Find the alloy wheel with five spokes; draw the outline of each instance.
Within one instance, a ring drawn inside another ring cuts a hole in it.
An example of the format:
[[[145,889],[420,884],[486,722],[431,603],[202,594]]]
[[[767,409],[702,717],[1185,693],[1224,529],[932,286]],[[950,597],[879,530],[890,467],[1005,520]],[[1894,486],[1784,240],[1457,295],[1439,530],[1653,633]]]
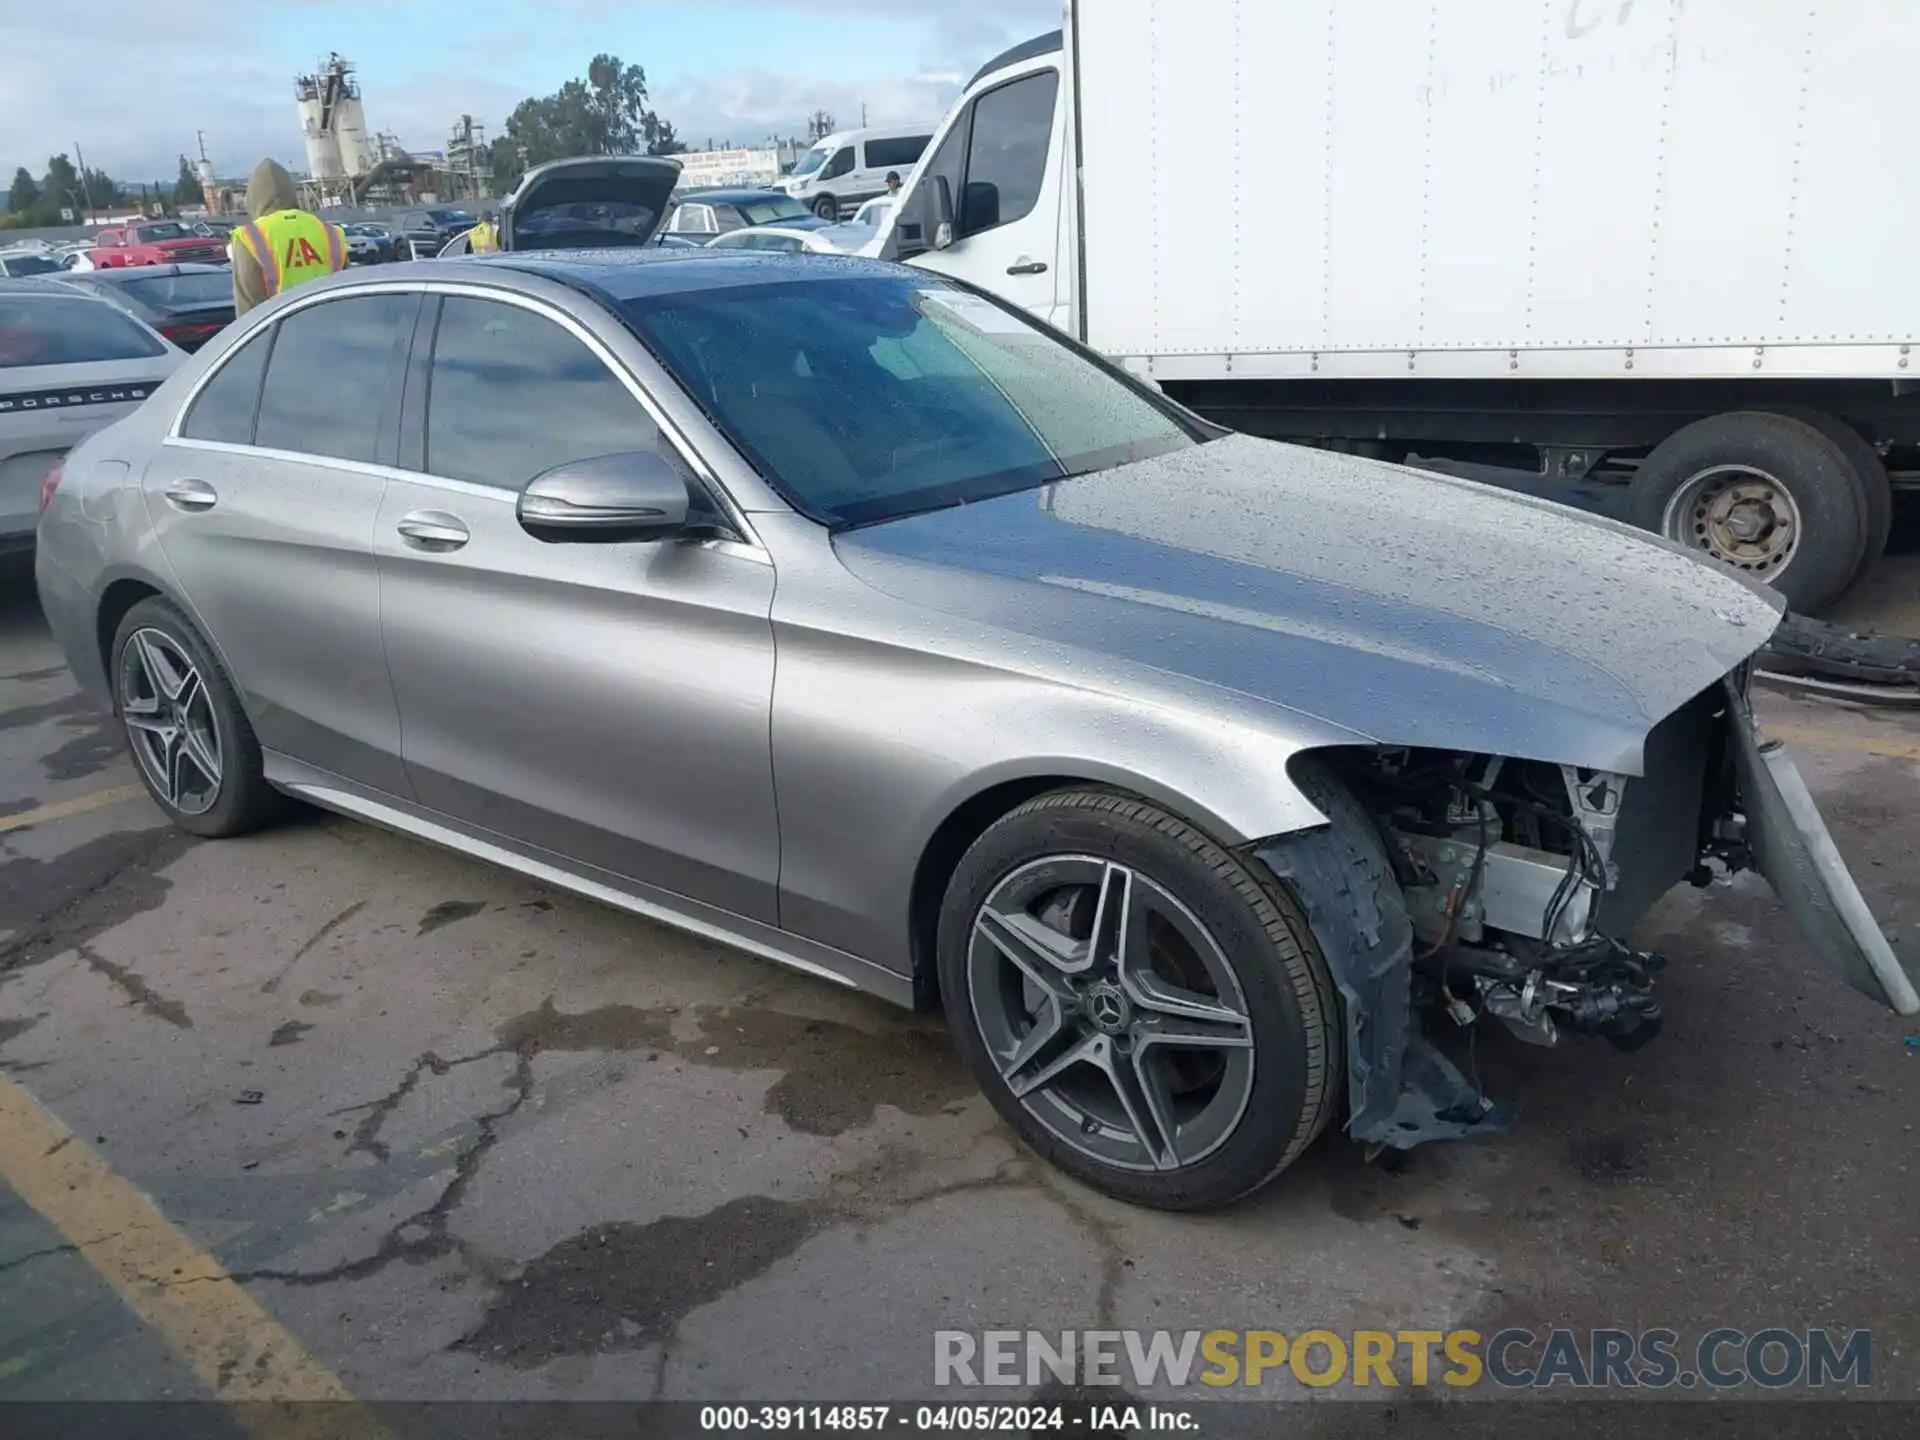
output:
[[[996,885],[975,913],[967,960],[968,998],[977,1030],[1008,1089],[1032,1118],[1066,1144],[1102,1165],[1131,1170],[1176,1170],[1202,1160],[1234,1134],[1253,1092],[1255,1050],[1245,994],[1224,949],[1197,916],[1166,887],[1130,866],[1084,853],[1047,856],[1017,867]]]
[[[122,645],[118,679],[119,703],[134,758],[155,794],[183,816],[200,816],[210,811],[220,798],[224,774],[222,739],[206,681],[187,649],[164,630],[148,626],[134,630]]]

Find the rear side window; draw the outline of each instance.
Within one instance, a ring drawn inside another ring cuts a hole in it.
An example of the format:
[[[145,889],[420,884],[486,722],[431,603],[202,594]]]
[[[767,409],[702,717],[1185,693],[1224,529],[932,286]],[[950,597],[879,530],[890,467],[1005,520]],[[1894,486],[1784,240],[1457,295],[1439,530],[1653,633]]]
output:
[[[865,142],[866,167],[905,169],[916,163],[931,139],[930,134],[908,137],[875,138]]]
[[[559,464],[595,456],[657,448],[660,433],[631,393],[584,343],[550,319],[519,307],[485,300],[450,297],[444,301],[434,343],[426,425],[426,468],[432,474],[518,491],[538,475]]]
[[[1019,220],[1031,212],[1040,194],[1050,144],[1058,82],[1058,73],[1047,69],[990,91],[975,102],[963,199],[959,200],[963,234],[971,235]]]
[[[419,303],[416,293],[396,292],[326,301],[294,312],[279,322],[261,396],[255,442],[261,447],[367,463],[377,459],[382,422],[399,381],[400,361]]]
[[[255,418],[272,335],[263,333],[242,344],[203,386],[190,409],[179,433],[185,438],[234,444],[252,444],[254,436]]]
[[[166,346],[160,339],[110,302],[78,296],[17,295],[0,297],[0,369],[35,366],[72,365],[157,357],[166,354]]]

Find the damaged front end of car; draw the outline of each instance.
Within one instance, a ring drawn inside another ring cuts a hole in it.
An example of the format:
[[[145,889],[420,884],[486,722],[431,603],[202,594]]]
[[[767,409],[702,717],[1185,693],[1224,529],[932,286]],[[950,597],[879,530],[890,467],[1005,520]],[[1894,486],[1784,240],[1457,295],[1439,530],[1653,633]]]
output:
[[[1330,819],[1327,827],[1269,840],[1256,853],[1298,892],[1345,1005],[1350,1134],[1362,1142],[1399,1148],[1504,1129],[1514,1109],[1481,1093],[1423,1032],[1422,1021],[1460,1028],[1496,1020],[1525,1042],[1551,1047],[1569,1033],[1636,1050],[1659,1034],[1663,1018],[1655,987],[1665,957],[1633,947],[1628,937],[1651,906],[1672,888],[1753,868],[1770,882],[1808,943],[1852,986],[1904,1016],[1920,1011],[1920,1000],[1881,933],[1786,751],[1760,733],[1747,700],[1744,664],[1650,728],[1637,775],[1493,754],[1379,745],[1307,752],[1294,760],[1294,778]]]

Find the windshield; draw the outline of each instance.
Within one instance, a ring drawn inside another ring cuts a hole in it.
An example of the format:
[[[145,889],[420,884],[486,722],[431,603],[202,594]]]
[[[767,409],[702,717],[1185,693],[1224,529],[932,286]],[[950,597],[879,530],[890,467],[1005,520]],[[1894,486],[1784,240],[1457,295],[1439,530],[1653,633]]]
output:
[[[163,276],[144,276],[121,281],[120,288],[138,301],[159,310],[185,310],[233,303],[233,283],[230,274],[223,270]]]
[[[742,204],[738,207],[748,224],[754,226],[775,223],[779,221],[811,216],[812,212],[800,201],[789,197],[782,197],[777,200]]]
[[[811,150],[801,157],[790,173],[796,177],[807,176],[820,169],[829,157],[833,147],[824,145]]]
[[[134,231],[134,239],[140,243],[149,243],[186,238],[196,238],[185,225],[177,222],[168,222],[163,224],[147,225],[136,227]]]
[[[620,308],[646,344],[729,438],[796,509],[831,525],[864,524],[1011,492],[1189,447],[1202,438],[1169,410],[1024,317],[928,276],[866,276],[736,286],[630,300]]]
[[[42,255],[14,255],[0,258],[0,269],[9,276],[18,277],[47,273],[58,273],[61,268],[56,261]]]
[[[73,364],[154,357],[167,353],[163,343],[124,312],[107,302],[88,298],[0,296],[0,368]]]

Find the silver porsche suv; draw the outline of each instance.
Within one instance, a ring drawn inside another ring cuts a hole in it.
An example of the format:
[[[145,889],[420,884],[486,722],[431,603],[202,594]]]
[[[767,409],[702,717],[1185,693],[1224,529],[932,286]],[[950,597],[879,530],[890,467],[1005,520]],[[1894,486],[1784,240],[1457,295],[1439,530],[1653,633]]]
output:
[[[944,1008],[962,1055],[1009,1124],[1056,1164],[1116,1196],[1169,1209],[1221,1205],[1273,1178],[1336,1118],[1355,1141],[1397,1147],[1500,1130],[1514,1108],[1469,1082],[1427,1031],[1434,1016],[1638,1047],[1659,1031],[1658,957],[1634,948],[1635,921],[1673,885],[1755,866],[1845,981],[1901,1014],[1920,1007],[1785,753],[1758,733],[1746,696],[1747,663],[1779,621],[1772,595],[1636,531],[1489,489],[1221,432],[1028,317],[940,276],[859,260],[651,247],[673,167],[642,161],[530,175],[503,214],[505,254],[391,266],[308,284],[251,313],[197,354],[136,413],[73,452],[40,520],[37,574],[47,616],[84,689],[115,709],[146,787],[181,827],[223,837],[266,823],[297,796],[904,1004]]]

